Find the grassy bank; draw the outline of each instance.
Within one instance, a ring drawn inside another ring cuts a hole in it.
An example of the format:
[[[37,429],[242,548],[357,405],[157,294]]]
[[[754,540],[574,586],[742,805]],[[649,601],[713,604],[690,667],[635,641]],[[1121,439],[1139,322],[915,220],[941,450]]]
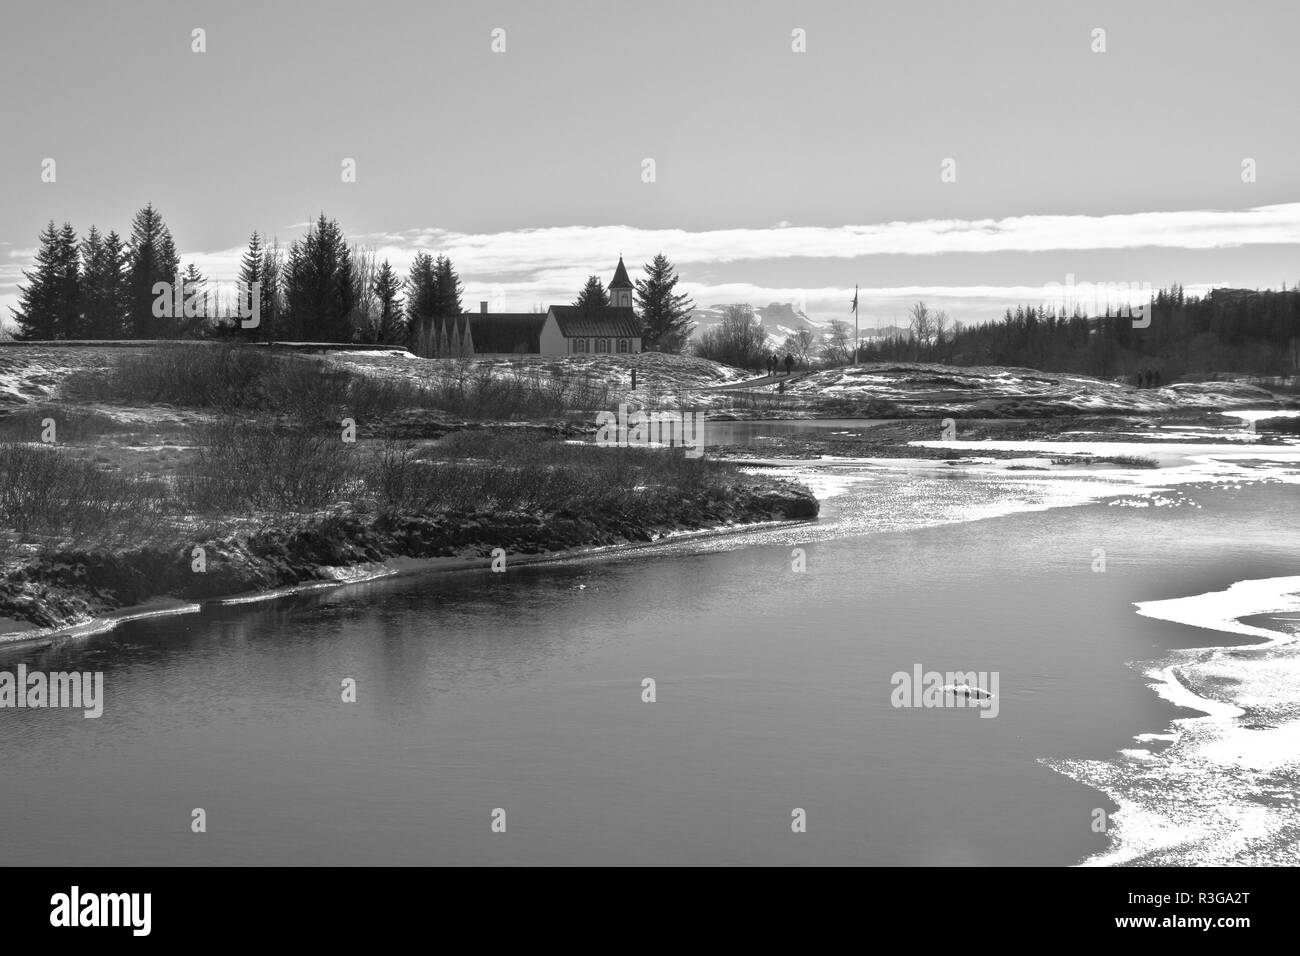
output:
[[[329,579],[334,567],[404,557],[481,557],[500,547],[509,555],[650,540],[668,531],[816,515],[817,501],[804,489],[743,474],[724,462],[684,456],[682,449],[608,448],[568,442],[565,424],[447,422],[448,410],[465,408],[466,395],[489,401],[470,381],[440,389],[336,368],[310,356],[254,349],[177,347],[117,355],[103,368],[76,372],[64,386],[65,401],[23,407],[0,420],[0,558],[0,617],[47,627],[61,626],[154,597],[194,598]],[[556,391],[549,406],[537,397],[546,389],[521,386],[513,411],[558,407],[572,395]],[[194,547],[204,548],[206,569],[196,574],[190,560]]]
[[[324,357],[301,352],[252,347],[177,345],[115,355],[106,368],[74,373],[64,387],[65,396],[75,401],[123,404],[148,403],[243,412],[302,420],[349,417],[368,421],[406,409],[436,410],[446,415],[475,420],[530,420],[565,417],[584,410],[609,408],[615,392],[610,383],[567,371],[519,368],[504,372],[485,365],[452,362],[422,363],[438,372],[416,379],[392,375],[360,374],[363,364],[332,362]]]

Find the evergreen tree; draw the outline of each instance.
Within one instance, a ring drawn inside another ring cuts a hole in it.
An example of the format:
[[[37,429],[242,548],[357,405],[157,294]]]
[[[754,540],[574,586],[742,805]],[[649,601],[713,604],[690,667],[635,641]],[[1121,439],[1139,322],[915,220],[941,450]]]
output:
[[[129,252],[122,238],[116,231],[110,230],[104,240],[101,304],[103,324],[95,334],[108,338],[122,338],[127,331],[128,290],[127,285]]]
[[[85,338],[110,339],[119,337],[122,332],[122,310],[124,299],[123,253],[121,240],[114,231],[104,238],[93,224],[81,245],[82,280],[81,287],[82,309],[82,327],[78,335]]]
[[[285,279],[286,324],[294,337],[303,340],[334,342],[350,342],[353,338],[350,316],[358,298],[351,255],[337,221],[328,219],[322,214],[301,241],[296,241],[290,246]]]
[[[687,295],[673,293],[679,278],[674,267],[661,252],[644,267],[646,277],[635,281],[637,303],[639,308],[643,332],[643,347],[660,351],[681,352],[694,329],[691,316],[694,305]]]
[[[609,306],[609,297],[599,277],[591,274],[573,304],[581,313],[589,315],[598,314],[605,308]]]
[[[60,272],[60,235],[52,219],[41,233],[33,271],[22,273],[27,285],[19,287],[19,306],[12,311],[19,328],[16,338],[31,340],[54,339],[57,334],[56,304]]]
[[[172,237],[158,211],[149,203],[133,218],[127,281],[128,323],[131,336],[135,338],[156,338],[172,333],[182,317],[157,318],[152,314],[156,294],[152,291],[157,282],[175,283],[179,264]]]
[[[81,295],[81,268],[80,247],[75,230],[70,223],[65,222],[59,233],[58,244],[58,277],[55,293],[56,337],[68,339],[81,337],[84,329]]]
[[[371,290],[378,304],[378,313],[371,341],[387,344],[394,344],[402,341],[405,337],[402,315],[402,303],[397,299],[401,289],[401,283],[388,260],[384,260],[372,281]]]
[[[434,271],[436,283],[436,303],[435,314],[442,319],[454,318],[460,316],[463,310],[461,301],[462,289],[460,281],[449,258],[439,255],[434,265]]]
[[[430,344],[424,340],[433,334],[433,322],[438,306],[438,282],[433,258],[426,252],[418,252],[413,259],[407,284],[406,311],[406,329],[408,346],[421,355],[432,355],[433,350]]]
[[[242,259],[238,282],[236,314],[234,328],[235,333],[250,340],[259,338],[264,334],[260,324],[266,321],[265,309],[266,285],[266,250],[261,236],[255,229],[250,238],[248,248]],[[257,286],[257,291],[259,310],[259,326],[247,329],[242,328],[243,314],[251,311],[254,286]]]
[[[261,302],[260,327],[254,333],[265,329],[265,342],[274,343],[280,319],[284,309],[284,255],[277,239],[273,239],[271,246],[264,251],[262,269],[263,284]]]
[[[203,334],[208,324],[208,317],[214,314],[216,310],[210,299],[207,281],[194,262],[190,262],[182,273],[182,289],[183,315],[175,319],[176,331],[185,338]]]

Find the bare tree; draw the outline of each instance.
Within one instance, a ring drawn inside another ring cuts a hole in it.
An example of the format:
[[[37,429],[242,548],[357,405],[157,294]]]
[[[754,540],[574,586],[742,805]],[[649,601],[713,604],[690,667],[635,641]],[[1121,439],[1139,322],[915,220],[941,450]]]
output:
[[[827,364],[834,365],[846,364],[849,360],[853,349],[853,341],[852,330],[846,322],[839,320],[832,320],[830,324],[830,330],[821,350],[822,357]]]
[[[816,340],[815,334],[810,329],[801,329],[796,332],[787,336],[783,343],[782,348],[784,352],[793,356],[799,364],[807,364]]]
[[[706,330],[700,337],[696,350],[699,356],[743,368],[758,368],[767,354],[766,334],[750,305],[737,304],[726,306],[720,325]]]
[[[948,332],[950,323],[946,311],[940,310],[935,310],[932,314],[931,320],[934,333],[933,345],[941,345],[948,336]]]
[[[920,350],[928,352],[935,340],[935,313],[931,312],[923,301],[918,301],[911,309],[909,313],[909,327],[911,336]]]
[[[356,293],[356,303],[350,316],[352,329],[360,332],[361,341],[375,341],[379,316],[379,306],[378,299],[373,290],[373,283],[378,271],[376,250],[354,243],[350,249]]]

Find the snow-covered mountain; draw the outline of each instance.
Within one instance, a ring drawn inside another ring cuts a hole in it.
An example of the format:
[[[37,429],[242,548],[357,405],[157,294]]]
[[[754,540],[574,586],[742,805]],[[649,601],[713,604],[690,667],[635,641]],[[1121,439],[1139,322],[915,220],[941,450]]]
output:
[[[830,319],[813,319],[792,303],[770,303],[766,306],[754,307],[754,313],[767,333],[767,344],[770,349],[779,351],[787,337],[803,330],[811,331],[815,339],[814,349],[821,345],[830,331]],[[704,308],[698,308],[693,311],[692,317],[696,324],[695,336],[721,323],[728,307],[725,303]],[[879,328],[868,327],[865,318],[859,332],[861,339],[865,342],[872,338],[907,334],[907,328],[892,325]],[[842,319],[852,327],[852,315],[847,313]]]
[[[765,306],[754,307],[754,313],[766,333],[768,347],[777,351],[787,337],[803,330],[811,331],[819,344],[829,328],[829,324],[810,319],[804,312],[791,303],[771,303]],[[696,336],[720,324],[728,307],[725,303],[705,308],[698,308],[693,311],[692,317],[696,324]]]

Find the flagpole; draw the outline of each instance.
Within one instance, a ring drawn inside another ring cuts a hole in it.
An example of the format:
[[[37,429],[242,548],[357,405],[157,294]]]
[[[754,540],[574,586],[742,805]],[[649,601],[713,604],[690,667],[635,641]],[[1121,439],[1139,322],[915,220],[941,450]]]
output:
[[[853,365],[857,365],[860,346],[859,323],[858,312],[859,308],[858,303],[858,287],[855,283],[855,296],[853,301],[853,305],[855,317],[855,346],[853,356]]]

